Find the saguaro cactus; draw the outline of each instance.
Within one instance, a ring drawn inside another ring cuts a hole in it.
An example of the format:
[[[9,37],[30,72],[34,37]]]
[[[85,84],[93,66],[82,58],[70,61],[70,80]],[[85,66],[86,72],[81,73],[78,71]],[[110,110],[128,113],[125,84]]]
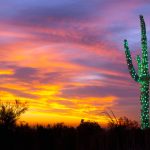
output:
[[[124,40],[124,44],[126,59],[129,71],[131,76],[134,80],[140,84],[140,88],[141,96],[140,94],[141,112],[141,127],[142,129],[149,128],[149,82],[150,78],[148,66],[148,56],[147,45],[146,28],[143,16],[141,14],[140,16],[141,32],[141,36],[142,54],[142,59],[138,54],[136,58],[136,59],[138,67],[138,72],[135,71],[132,61],[132,59],[128,45],[128,44],[127,40]]]

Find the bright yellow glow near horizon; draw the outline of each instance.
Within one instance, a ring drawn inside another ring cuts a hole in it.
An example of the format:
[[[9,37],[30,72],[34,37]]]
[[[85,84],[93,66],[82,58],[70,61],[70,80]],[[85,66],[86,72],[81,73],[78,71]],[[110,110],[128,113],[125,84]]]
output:
[[[20,99],[19,100],[24,102],[28,102],[29,109],[26,113],[22,115],[19,121],[20,122],[24,121],[32,125],[40,124],[44,125],[49,124],[53,124],[63,122],[68,125],[75,126],[79,124],[82,118],[83,119],[88,120],[95,121],[103,125],[107,123],[107,119],[105,115],[101,112],[105,111],[105,109],[113,106],[117,98],[113,96],[103,97],[99,97],[79,98],[81,99],[76,98],[72,98],[68,99],[60,97],[57,97],[54,95],[59,93],[59,87],[51,86],[42,86],[40,87],[44,89],[40,92],[41,91],[35,92],[33,92],[35,95],[40,96],[36,99],[27,99],[22,97],[22,98],[15,97],[15,95],[11,94],[8,92],[0,92],[1,98],[3,94],[4,95],[2,99],[1,100],[6,102],[7,101],[11,102],[12,101],[16,99]],[[51,92],[46,90],[51,89]]]
[[[40,103],[32,103],[32,101],[29,105],[29,110],[21,117],[21,121],[23,121],[23,120],[29,123],[30,124],[53,124],[61,122],[63,122],[66,124],[75,126],[79,124],[81,120],[82,119],[94,121],[98,122],[103,125],[104,123],[105,125],[108,121],[106,117],[102,112],[108,107],[108,108],[112,106],[116,99],[116,97],[110,96],[110,97],[82,99],[77,99],[67,100],[65,99],[66,102],[71,103],[72,103],[71,106],[67,106],[67,104],[63,104],[64,101],[63,98],[57,98],[57,102],[55,99],[48,101],[43,99],[41,101],[39,98]],[[85,101],[87,102],[85,105]]]

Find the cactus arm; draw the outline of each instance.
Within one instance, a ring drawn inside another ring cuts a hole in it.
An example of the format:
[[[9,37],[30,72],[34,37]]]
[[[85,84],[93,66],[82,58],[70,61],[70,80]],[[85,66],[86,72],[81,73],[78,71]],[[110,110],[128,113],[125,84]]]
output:
[[[139,77],[134,68],[132,61],[132,59],[128,45],[128,44],[127,40],[124,40],[124,44],[126,59],[129,71],[130,74],[133,79],[137,82],[139,82]]]
[[[141,38],[142,52],[142,69],[141,67],[142,71],[141,69],[143,76],[145,76],[149,74],[148,71],[149,73],[148,68],[148,59],[147,44],[146,29],[145,23],[144,19],[142,15],[140,15],[140,19],[141,29]]]

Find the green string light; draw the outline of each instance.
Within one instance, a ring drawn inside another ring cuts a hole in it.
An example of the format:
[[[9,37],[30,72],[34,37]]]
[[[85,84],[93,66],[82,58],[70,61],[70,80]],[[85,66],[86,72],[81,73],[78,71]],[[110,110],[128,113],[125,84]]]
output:
[[[128,44],[127,40],[124,40],[124,44],[126,59],[129,71],[130,74],[133,79],[140,84],[140,89],[141,93],[140,97],[141,109],[141,129],[145,129],[150,127],[149,122],[149,81],[150,79],[148,61],[147,41],[146,32],[146,28],[144,19],[142,15],[140,15],[141,31],[141,36],[142,54],[142,60],[141,58],[138,54],[136,58],[136,59],[138,66],[138,72],[137,74],[133,66],[132,59],[128,45]]]

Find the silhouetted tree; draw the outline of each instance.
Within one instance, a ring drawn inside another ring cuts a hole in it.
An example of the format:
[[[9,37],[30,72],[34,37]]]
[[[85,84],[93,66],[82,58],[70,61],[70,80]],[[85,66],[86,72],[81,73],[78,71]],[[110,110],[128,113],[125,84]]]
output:
[[[22,114],[26,112],[28,108],[27,103],[25,102],[21,102],[18,100],[13,101],[15,102],[1,102],[0,105],[0,124],[6,127],[11,127],[15,125],[17,120],[18,120],[21,115]]]

